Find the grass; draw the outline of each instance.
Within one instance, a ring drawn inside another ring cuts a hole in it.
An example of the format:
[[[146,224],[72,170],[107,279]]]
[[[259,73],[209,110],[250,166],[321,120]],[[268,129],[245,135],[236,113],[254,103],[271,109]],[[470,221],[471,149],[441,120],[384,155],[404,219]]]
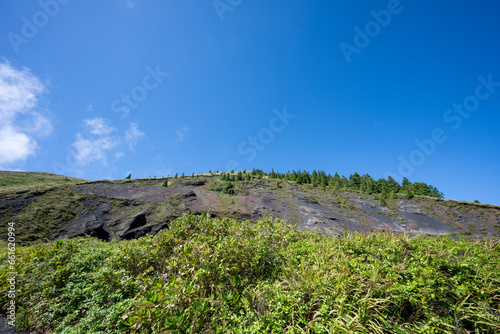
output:
[[[32,188],[31,192],[36,191],[40,195],[33,199],[32,203],[21,211],[19,214],[12,217],[7,216],[2,219],[5,223],[0,226],[0,235],[6,236],[8,227],[7,221],[12,221],[16,223],[18,230],[18,243],[23,244],[34,242],[38,240],[48,240],[52,233],[76,216],[79,212],[84,211],[85,208],[81,201],[82,195],[72,193],[67,187],[61,186],[52,187],[45,184],[43,185],[25,186],[21,188]]]
[[[18,326],[56,333],[467,333],[495,333],[500,331],[500,244],[489,239],[455,240],[448,237],[414,237],[384,233],[372,234],[347,234],[342,238],[333,238],[299,230],[279,220],[266,218],[255,224],[227,219],[211,219],[206,216],[185,216],[172,222],[169,228],[154,236],[131,241],[105,243],[91,238],[79,238],[17,248],[16,252],[17,318]],[[7,249],[4,244],[0,251],[0,282],[4,291],[8,288]],[[9,301],[5,293],[0,296],[1,307],[4,312]]]
[[[39,172],[22,172],[4,171],[0,171],[0,187],[13,187],[33,185],[50,183],[53,184],[69,184],[83,182],[87,182],[86,180],[75,178],[63,176],[55,174]]]

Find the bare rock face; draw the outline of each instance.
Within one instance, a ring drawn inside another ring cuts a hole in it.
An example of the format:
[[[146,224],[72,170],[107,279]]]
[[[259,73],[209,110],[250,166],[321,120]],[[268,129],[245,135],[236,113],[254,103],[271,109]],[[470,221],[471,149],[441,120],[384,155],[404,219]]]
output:
[[[314,188],[310,185],[299,185],[293,182],[280,182],[280,188],[275,188],[276,181],[266,180],[236,181],[230,194],[224,192],[225,181],[216,176],[169,178],[168,187],[163,187],[164,179],[152,179],[125,181],[99,181],[64,187],[57,187],[41,192],[25,192],[20,195],[0,193],[0,237],[4,237],[6,222],[15,221],[20,237],[19,243],[28,243],[38,240],[51,240],[89,235],[104,240],[127,240],[155,234],[169,226],[169,222],[186,213],[209,213],[214,217],[256,221],[267,215],[277,217],[300,228],[330,235],[341,235],[346,231],[356,232],[385,231],[442,235],[500,236],[500,207],[496,206],[435,199],[417,196],[410,200],[401,197],[387,199],[383,205],[372,196],[340,190]]]

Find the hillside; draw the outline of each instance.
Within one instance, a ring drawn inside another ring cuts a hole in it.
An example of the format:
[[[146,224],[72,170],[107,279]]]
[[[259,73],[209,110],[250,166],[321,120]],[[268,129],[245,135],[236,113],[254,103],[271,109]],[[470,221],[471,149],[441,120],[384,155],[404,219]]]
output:
[[[157,236],[119,242],[106,242],[87,237],[40,244],[17,248],[15,265],[9,270],[7,247],[0,247],[0,277],[6,278],[15,271],[17,325],[37,333],[298,333],[498,333],[500,329],[500,272],[497,267],[500,260],[499,243],[486,238],[467,241],[444,237],[398,235],[389,233],[363,234],[347,234],[339,238],[299,230],[281,221],[268,218],[255,223],[213,219],[206,216],[185,216],[170,223],[169,229],[161,231]],[[6,292],[0,295],[1,310],[5,313],[9,300]],[[3,292],[9,290],[8,280],[2,278],[0,285]]]
[[[500,207],[492,205],[444,200],[437,189],[422,183],[408,184],[406,189],[397,184],[399,191],[392,191],[386,180],[372,181],[364,176],[358,182],[352,177],[355,188],[347,184],[338,186],[326,177],[322,180],[318,177],[311,180],[307,173],[304,179],[283,176],[278,173],[265,174],[260,171],[240,173],[210,174],[179,177],[59,184],[42,184],[28,186],[0,188],[0,207],[1,235],[5,240],[7,222],[13,221],[17,226],[20,243],[29,243],[88,235],[104,240],[118,240],[133,239],[149,234],[153,235],[168,227],[170,222],[186,213],[209,213],[213,217],[229,217],[241,222],[247,220],[255,222],[269,214],[299,228],[318,232],[328,235],[342,235],[344,231],[369,232],[377,230],[438,235],[500,236]],[[368,193],[364,187],[373,187],[377,191],[377,184],[383,184],[379,193]],[[419,191],[436,197],[416,195]]]
[[[497,333],[500,329],[500,281],[499,260],[500,206],[445,200],[436,187],[406,181],[404,186],[388,180],[370,181],[369,177],[336,178],[322,174],[295,173],[285,174],[254,171],[131,180],[34,184],[0,188],[1,235],[15,238],[16,248],[0,240],[0,289],[15,292],[16,324],[20,329],[40,333],[401,333]],[[0,295],[0,316],[9,312],[10,294]]]
[[[40,172],[24,172],[4,171],[0,171],[0,188],[24,186],[40,184],[68,184],[82,182],[86,182],[86,180],[64,176],[55,174]]]

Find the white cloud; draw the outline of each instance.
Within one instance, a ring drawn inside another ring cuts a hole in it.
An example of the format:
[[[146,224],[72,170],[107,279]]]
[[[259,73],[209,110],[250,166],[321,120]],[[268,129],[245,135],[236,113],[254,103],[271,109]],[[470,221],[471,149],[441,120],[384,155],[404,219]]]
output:
[[[144,137],[145,133],[141,131],[138,129],[138,125],[135,123],[130,123],[130,128],[126,131],[125,136],[125,142],[129,144],[129,147],[132,151],[135,146],[136,146],[138,141]]]
[[[138,141],[145,136],[144,132],[140,131],[136,123],[130,123],[130,128],[126,130],[124,136],[118,135],[118,130],[114,127],[108,124],[101,118],[97,118],[87,119],[83,121],[86,132],[86,134],[80,133],[76,133],[76,140],[72,144],[76,152],[74,157],[78,165],[82,166],[94,162],[100,163],[106,167],[108,163],[107,159],[108,153],[112,154],[115,159],[123,158],[125,155],[122,150],[117,150],[113,153],[114,149],[119,149],[123,143],[127,144],[131,150],[137,145]]]
[[[120,142],[117,138],[109,137],[109,136],[90,139],[84,138],[81,133],[77,133],[76,137],[76,141],[72,145],[76,151],[75,158],[78,164],[82,165],[86,165],[90,163],[95,161],[100,162],[104,165],[107,165],[106,152],[111,150],[117,146],[118,146]]]
[[[53,127],[50,120],[44,116],[36,112],[30,112],[25,115],[29,118],[19,122],[19,130],[23,132],[29,133],[34,136],[43,138],[48,136],[53,132]]]
[[[36,142],[25,134],[8,125],[0,127],[0,165],[5,164],[9,164],[24,160],[30,156],[35,156],[35,151],[38,147]]]
[[[107,136],[111,134],[117,130],[113,127],[106,124],[105,120],[101,118],[95,117],[97,118],[83,120],[86,127],[86,130],[90,133],[99,136]]]
[[[188,125],[183,124],[181,128],[176,131],[176,138],[175,142],[178,143],[182,142],[184,138],[185,135],[189,129],[190,128],[186,126]]]
[[[35,138],[40,138],[47,137],[53,130],[50,120],[40,112],[43,103],[42,96],[48,91],[42,82],[27,69],[16,69],[8,62],[2,62],[0,65],[0,166],[5,169],[8,165],[12,169],[12,165],[23,162],[30,157],[35,156],[38,144]]]

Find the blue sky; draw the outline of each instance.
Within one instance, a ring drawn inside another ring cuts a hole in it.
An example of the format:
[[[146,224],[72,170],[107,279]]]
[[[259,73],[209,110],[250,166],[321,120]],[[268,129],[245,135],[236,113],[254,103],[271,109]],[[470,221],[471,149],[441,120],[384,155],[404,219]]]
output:
[[[500,8],[496,2],[406,0],[376,1],[272,1],[110,0],[58,0],[24,1],[7,0],[0,2],[0,169],[49,172],[90,179],[121,179],[129,173],[135,178],[235,169],[320,170],[338,174],[367,173],[376,179],[390,175],[400,182],[403,176],[437,186],[449,198],[499,204],[500,90]]]

